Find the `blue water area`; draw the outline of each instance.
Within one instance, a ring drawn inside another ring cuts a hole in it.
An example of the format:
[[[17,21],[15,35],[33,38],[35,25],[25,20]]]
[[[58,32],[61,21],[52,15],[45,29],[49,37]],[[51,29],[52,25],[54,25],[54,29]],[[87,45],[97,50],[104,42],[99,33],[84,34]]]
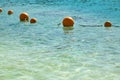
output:
[[[0,15],[0,80],[120,80],[120,34],[120,0],[0,0],[0,7],[4,10]],[[21,12],[26,12],[30,15],[30,19],[34,17],[37,18],[37,23],[31,24],[28,22],[20,22],[19,17]],[[75,24],[73,28],[64,28],[61,23],[64,17],[71,16],[75,20]],[[112,27],[107,28],[103,26],[105,21],[111,21]],[[11,15],[7,15],[7,11],[12,9],[15,13]]]

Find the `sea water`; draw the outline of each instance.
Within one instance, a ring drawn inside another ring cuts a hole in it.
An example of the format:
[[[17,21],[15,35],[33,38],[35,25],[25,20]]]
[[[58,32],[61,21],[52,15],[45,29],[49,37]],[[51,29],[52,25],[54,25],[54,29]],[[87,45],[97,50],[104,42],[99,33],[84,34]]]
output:
[[[0,80],[120,80],[120,22],[120,0],[18,0],[0,0],[0,7],[3,8],[3,12],[0,15]],[[71,16],[75,20],[75,24],[73,29],[64,29],[61,23],[64,17]],[[31,25],[28,21],[24,23],[19,21],[19,16],[21,12],[27,12],[31,18],[37,18],[37,23]],[[103,25],[105,21],[112,21],[113,26],[109,28],[105,28]],[[7,11],[11,9],[15,12],[11,15],[7,15]]]

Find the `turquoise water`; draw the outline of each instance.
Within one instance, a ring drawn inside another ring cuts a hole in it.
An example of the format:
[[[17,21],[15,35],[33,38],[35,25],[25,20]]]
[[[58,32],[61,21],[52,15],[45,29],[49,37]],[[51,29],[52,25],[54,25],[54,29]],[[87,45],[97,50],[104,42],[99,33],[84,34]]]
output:
[[[0,13],[0,80],[119,80],[120,78],[120,35],[119,37],[120,31],[120,1],[118,0],[95,0],[97,1],[91,0],[51,0],[19,0],[21,1],[13,0],[0,0],[0,5],[3,9],[3,13]],[[19,21],[19,14],[22,12],[27,12],[30,16],[30,18],[36,17],[38,20],[37,24],[23,23]],[[74,18],[75,22],[74,29],[68,30],[64,29],[61,23],[62,19],[67,16],[70,16]],[[114,25],[110,28],[105,28],[103,25],[105,21],[111,21]],[[7,15],[7,11],[10,9],[14,10],[14,15]]]

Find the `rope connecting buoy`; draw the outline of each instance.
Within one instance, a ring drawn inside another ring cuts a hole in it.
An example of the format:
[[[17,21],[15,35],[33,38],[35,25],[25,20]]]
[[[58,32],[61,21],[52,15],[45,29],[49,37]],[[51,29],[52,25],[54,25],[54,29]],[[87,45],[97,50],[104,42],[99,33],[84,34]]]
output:
[[[37,21],[37,19],[36,18],[32,18],[30,21],[30,23],[36,23]]]
[[[3,11],[1,7],[0,9],[0,13]]]
[[[28,13],[24,12],[22,13],[21,13],[19,17],[21,22],[22,20],[24,22],[29,21],[29,17]]]
[[[108,21],[104,23],[104,26],[107,27],[111,27],[112,25],[113,24],[109,21]]]
[[[8,15],[9,15],[13,14],[13,10],[8,10]]]
[[[63,26],[65,27],[69,27],[74,25],[74,19],[71,17],[65,17],[62,22]]]

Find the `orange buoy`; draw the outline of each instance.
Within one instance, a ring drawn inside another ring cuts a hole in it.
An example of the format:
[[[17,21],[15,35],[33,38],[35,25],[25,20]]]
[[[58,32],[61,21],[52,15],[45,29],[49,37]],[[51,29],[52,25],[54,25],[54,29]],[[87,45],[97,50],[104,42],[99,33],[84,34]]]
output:
[[[20,19],[20,21],[27,22],[25,21],[29,21],[29,17],[28,13],[24,12],[22,12],[19,17]]]
[[[30,23],[36,23],[37,21],[37,19],[36,18],[32,18],[30,21]]]
[[[9,15],[13,14],[13,10],[8,10],[8,15]]]
[[[74,24],[74,19],[71,17],[65,17],[62,22],[63,26],[66,27],[73,26]]]
[[[2,8],[0,8],[0,14],[2,12]]]
[[[109,21],[108,21],[104,23],[104,26],[107,27],[111,27],[112,25],[113,24]]]

